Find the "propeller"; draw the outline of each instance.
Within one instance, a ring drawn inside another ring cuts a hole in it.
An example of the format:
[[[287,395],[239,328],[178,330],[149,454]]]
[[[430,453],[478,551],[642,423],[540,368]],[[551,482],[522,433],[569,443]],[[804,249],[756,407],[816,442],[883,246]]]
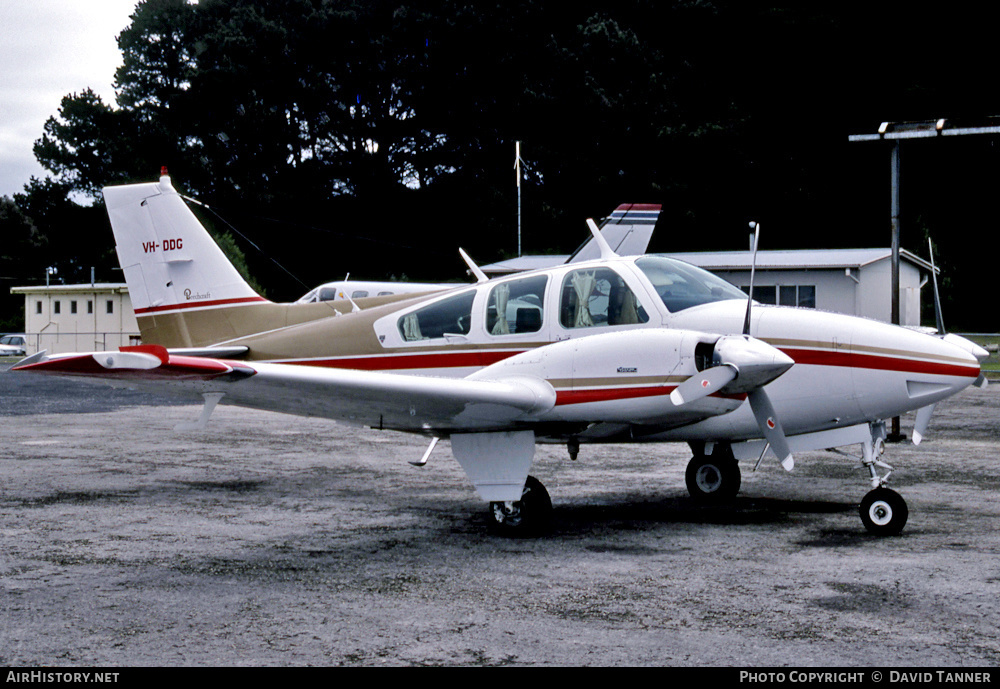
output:
[[[709,368],[689,378],[670,393],[670,397],[674,404],[679,406],[715,393],[736,378],[739,370],[732,364],[724,364]]]
[[[919,445],[926,433],[930,421],[935,408],[935,404],[931,404],[918,410],[912,434],[912,441],[914,445]]]
[[[676,405],[689,403],[725,388],[732,392],[747,392],[749,404],[762,434],[786,471],[794,469],[794,459],[778,416],[764,387],[794,365],[793,360],[779,350],[750,336],[751,315],[756,258],[759,241],[760,223],[751,220],[749,225],[754,234],[752,252],[751,272],[742,338],[731,336],[720,338],[716,344],[712,359],[713,365],[693,376],[677,387],[669,396]]]
[[[753,297],[753,292],[755,272],[756,255],[759,241],[759,223],[752,221],[748,224],[754,232],[754,237],[752,251],[751,273],[748,293],[748,297],[743,330],[744,335],[750,335],[751,308]]]
[[[787,471],[791,471],[794,467],[794,460],[782,427],[772,403],[763,388],[757,388],[749,393],[748,399],[759,428],[783,467]]]
[[[928,241],[930,261],[932,271],[934,296],[936,320],[938,334],[942,336],[946,334],[944,326],[937,279],[937,270],[935,266],[933,251],[933,245],[929,236]]]
[[[773,405],[764,387],[790,369],[794,363],[792,359],[776,348],[760,340],[747,336],[722,336],[714,343],[710,359],[712,365],[687,379],[671,392],[670,397],[674,404],[679,406],[691,403],[719,391],[731,393],[747,393],[750,406],[762,435],[776,455],[784,468],[790,472],[794,466],[794,461],[782,427]]]

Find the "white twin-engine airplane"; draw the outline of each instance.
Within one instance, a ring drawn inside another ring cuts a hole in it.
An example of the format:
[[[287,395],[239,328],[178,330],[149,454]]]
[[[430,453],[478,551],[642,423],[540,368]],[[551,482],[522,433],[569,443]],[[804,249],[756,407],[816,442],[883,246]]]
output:
[[[168,176],[157,183],[107,187],[104,191],[117,248],[145,345],[108,352],[30,356],[14,370],[92,377],[186,395],[205,403],[199,419],[184,428],[203,428],[217,402],[420,434],[430,438],[430,448],[414,465],[424,465],[439,438],[448,438],[454,455],[503,532],[532,533],[544,526],[553,508],[544,486],[529,474],[537,442],[565,444],[574,459],[581,443],[686,441],[694,453],[685,473],[691,496],[703,499],[731,498],[740,488],[739,460],[759,461],[769,454],[791,471],[794,452],[859,445],[872,488],[859,506],[866,529],[877,534],[898,534],[908,517],[905,501],[885,485],[892,468],[882,461],[885,420],[917,409],[914,441],[924,435],[935,403],[984,380],[979,367],[988,352],[960,337],[931,335],[860,318],[808,309],[754,305],[741,290],[697,267],[655,255],[620,257],[602,237],[611,225],[652,226],[660,206],[622,205],[602,231],[588,220],[600,257],[490,280],[467,258],[477,283],[427,295],[403,294],[368,300],[275,304],[256,294],[238,274],[172,186]]]

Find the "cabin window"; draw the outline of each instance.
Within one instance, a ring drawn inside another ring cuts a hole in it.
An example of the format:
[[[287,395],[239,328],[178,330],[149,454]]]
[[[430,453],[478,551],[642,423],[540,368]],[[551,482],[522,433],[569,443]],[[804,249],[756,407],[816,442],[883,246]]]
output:
[[[609,268],[597,268],[572,271],[563,280],[560,315],[560,321],[564,328],[576,328],[600,326],[633,325],[648,322],[649,318],[646,311],[638,301],[634,293],[617,273]]]
[[[487,305],[486,328],[490,334],[496,336],[536,332],[542,328],[544,294],[548,279],[544,274],[523,279],[504,282],[494,287],[490,294]]]
[[[36,308],[35,313],[38,314],[42,314],[43,310],[43,302],[39,300],[40,301],[36,301]]]
[[[645,256],[636,260],[635,264],[647,277],[666,308],[672,313],[703,304],[735,299],[746,300],[745,295],[736,287],[715,275],[705,270],[678,260],[657,256]],[[757,298],[757,288],[755,287],[755,298]]]
[[[475,291],[470,291],[442,300],[403,316],[398,322],[399,331],[406,342],[418,341],[444,337],[447,334],[466,335],[470,332],[472,307],[475,297]]]
[[[355,290],[351,295],[353,299],[362,298],[368,297],[368,290]]]
[[[53,313],[56,314],[60,314],[61,312],[61,304],[59,300],[55,300],[53,304]]]
[[[112,300],[107,300],[106,303],[106,313],[109,314],[113,314],[114,312],[114,301]]]
[[[395,294],[391,291],[380,291],[377,296],[387,296]]]
[[[77,305],[77,301],[75,300],[71,300],[70,305],[70,313],[72,314],[76,314],[78,306]]]
[[[89,314],[93,314],[93,300],[88,300],[87,303],[87,313]]]

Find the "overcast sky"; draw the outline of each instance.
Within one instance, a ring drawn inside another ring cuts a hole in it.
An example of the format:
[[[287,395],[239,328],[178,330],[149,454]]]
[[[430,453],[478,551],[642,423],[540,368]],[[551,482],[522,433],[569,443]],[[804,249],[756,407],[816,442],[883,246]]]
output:
[[[31,176],[44,177],[46,172],[36,162],[32,152],[33,143],[42,136],[45,120],[57,114],[62,96],[91,88],[110,104],[114,103],[114,71],[122,63],[115,38],[127,25],[138,0],[0,0],[0,196],[21,192]]]

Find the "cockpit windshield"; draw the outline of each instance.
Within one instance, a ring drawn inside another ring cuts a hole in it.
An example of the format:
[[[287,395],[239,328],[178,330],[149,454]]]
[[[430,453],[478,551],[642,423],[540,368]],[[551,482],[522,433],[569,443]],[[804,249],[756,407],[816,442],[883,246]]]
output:
[[[645,274],[668,310],[673,313],[698,305],[725,300],[737,299],[746,300],[746,294],[738,288],[705,270],[677,260],[659,256],[644,256],[635,260],[635,265]]]

